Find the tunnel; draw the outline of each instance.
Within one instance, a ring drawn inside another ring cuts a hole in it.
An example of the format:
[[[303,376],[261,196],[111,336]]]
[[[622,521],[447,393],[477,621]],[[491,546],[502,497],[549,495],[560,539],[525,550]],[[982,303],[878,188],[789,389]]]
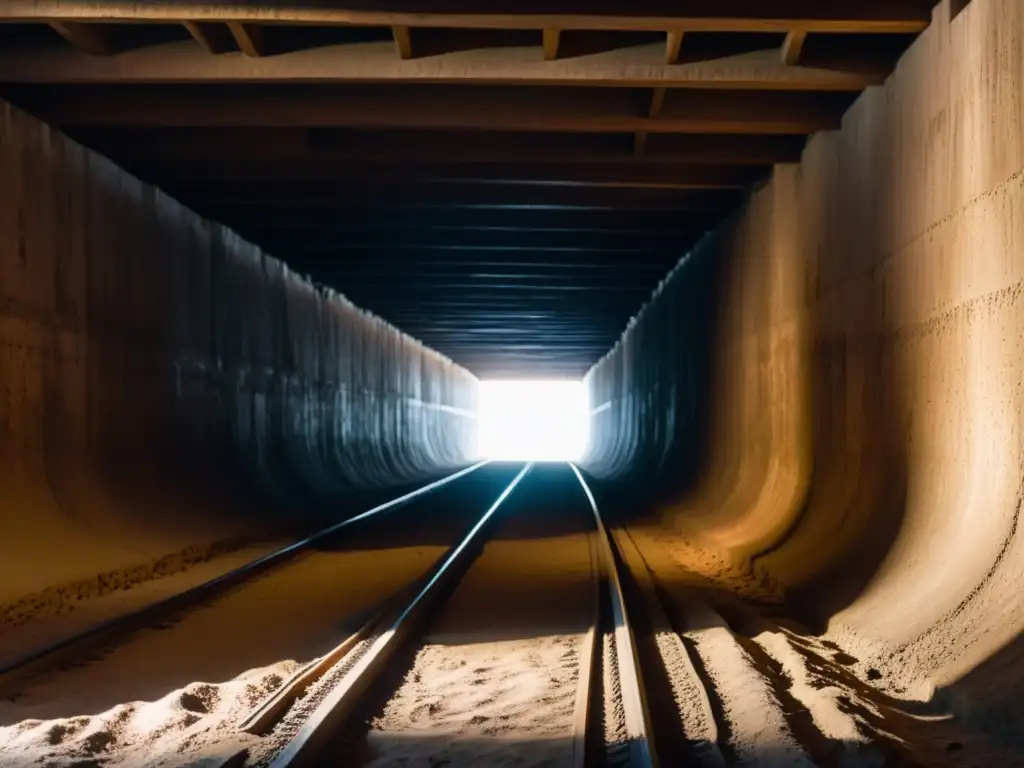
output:
[[[1018,0],[507,1],[391,0],[184,2],[10,0],[0,3],[0,767],[373,765],[1024,766],[1024,545],[1017,534],[1024,493],[1024,5]],[[493,460],[479,438],[488,381],[583,382],[586,449],[564,461]]]

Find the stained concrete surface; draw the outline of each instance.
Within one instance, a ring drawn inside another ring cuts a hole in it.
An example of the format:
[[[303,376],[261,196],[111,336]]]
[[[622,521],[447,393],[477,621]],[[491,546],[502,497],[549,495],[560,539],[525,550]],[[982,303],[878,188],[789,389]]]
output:
[[[475,439],[476,380],[472,375],[331,291],[318,289],[224,227],[204,221],[173,200],[14,108],[0,102],[0,530],[0,616],[13,620],[63,610],[78,601],[180,571],[269,531],[324,511],[336,516],[361,511],[344,505],[356,492],[408,484],[467,461]]]
[[[640,545],[669,554],[699,581],[767,602],[783,600],[883,679],[937,712],[953,711],[1007,747],[1024,750],[1021,630],[1024,626],[1024,546],[1017,532],[1024,490],[1023,290],[1024,266],[1024,5],[1014,0],[975,0],[951,21],[948,1],[937,6],[933,24],[908,51],[885,86],[867,91],[845,116],[842,130],[812,138],[800,165],[776,167],[772,181],[723,227],[690,253],[619,344],[588,376],[595,413],[596,446],[586,466],[614,488],[656,484],[661,494],[650,515],[632,518]]]

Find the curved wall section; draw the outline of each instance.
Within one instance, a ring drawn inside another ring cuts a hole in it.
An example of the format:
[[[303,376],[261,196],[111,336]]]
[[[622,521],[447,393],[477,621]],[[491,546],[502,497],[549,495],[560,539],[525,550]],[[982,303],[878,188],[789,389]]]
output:
[[[689,255],[670,282],[687,280],[687,262],[705,260],[718,266],[656,297],[612,353],[588,375],[595,405],[594,427],[606,446],[591,455],[589,470],[610,480],[640,478],[645,457],[663,455],[668,431],[674,451],[693,443],[689,460],[667,463],[661,474],[691,477],[633,527],[650,552],[659,551],[694,578],[764,599],[787,599],[863,660],[919,692],[936,689],[949,707],[1008,740],[1023,717],[1019,689],[1024,680],[1024,544],[1018,532],[1024,490],[1024,183],[1024,6],[1016,0],[975,0],[953,19],[948,0],[937,7],[933,25],[916,41],[885,86],[868,91],[847,113],[842,130],[812,139],[799,166],[780,167],[739,215]],[[708,383],[690,408],[708,414],[707,429],[696,439],[666,391],[685,392],[694,376]],[[680,328],[679,309],[661,306],[704,294],[714,297],[705,327]],[[691,336],[705,332],[713,343],[708,365],[690,357]]]
[[[652,298],[630,324],[619,343],[586,375],[585,382],[589,389],[591,408],[591,441],[585,464],[590,473],[605,480],[659,482],[669,477],[676,485],[695,463],[693,451],[705,422],[697,405],[705,399],[705,378],[711,345],[707,328],[712,303],[708,290],[715,264],[714,253],[718,235],[710,236],[679,262],[656,290]]]
[[[37,121],[0,102],[0,506],[1,618],[27,597],[56,591],[89,595],[98,578],[116,584],[142,579],[231,545],[234,537],[306,515],[352,513],[339,503],[358,491],[407,484],[464,462],[474,453],[477,380],[472,375],[331,291],[318,289],[230,231],[207,221]]]

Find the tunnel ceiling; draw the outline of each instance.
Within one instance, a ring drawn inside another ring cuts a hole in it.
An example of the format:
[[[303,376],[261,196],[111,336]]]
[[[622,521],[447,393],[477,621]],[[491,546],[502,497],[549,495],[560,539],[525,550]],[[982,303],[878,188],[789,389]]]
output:
[[[798,160],[808,134],[838,128],[844,111],[864,88],[882,83],[905,48],[930,21],[932,0],[696,0],[692,2],[539,0],[232,3],[9,0],[0,5],[0,95],[59,127],[213,220],[222,221],[317,282],[329,285],[481,375],[580,376],[608,350],[669,268],[779,163]]]

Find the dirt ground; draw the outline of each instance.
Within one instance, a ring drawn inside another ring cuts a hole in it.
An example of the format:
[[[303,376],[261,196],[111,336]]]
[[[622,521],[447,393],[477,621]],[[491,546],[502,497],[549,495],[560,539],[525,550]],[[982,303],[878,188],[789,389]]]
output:
[[[574,708],[577,690],[580,642],[590,623],[593,591],[588,512],[585,500],[567,466],[565,476],[534,478],[509,500],[505,517],[497,524],[494,534],[441,613],[397,692],[373,718],[366,738],[367,766],[436,765],[554,766],[571,764]],[[557,501],[544,494],[557,489],[562,492]]]
[[[215,756],[224,757],[248,742],[235,734],[235,726],[264,697],[303,664],[323,654],[358,627],[376,604],[426,571],[484,509],[483,502],[500,492],[505,470],[481,479],[479,490],[455,501],[449,496],[403,510],[394,517],[346,537],[333,546],[306,553],[293,562],[240,585],[205,605],[135,634],[116,647],[70,667],[29,681],[12,700],[0,700],[0,764],[7,768],[35,765],[169,766],[198,765]]]

